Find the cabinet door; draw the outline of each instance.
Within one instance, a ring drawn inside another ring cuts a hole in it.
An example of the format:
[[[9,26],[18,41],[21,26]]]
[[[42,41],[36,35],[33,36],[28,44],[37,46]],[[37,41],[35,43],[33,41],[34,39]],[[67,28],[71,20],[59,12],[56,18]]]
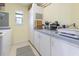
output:
[[[2,36],[0,36],[0,55],[1,57],[2,49]]]
[[[72,43],[62,40],[63,46],[62,47],[64,54],[64,56],[79,56],[79,46],[76,45]]]
[[[36,31],[33,33],[35,34],[34,39],[34,45],[39,52],[39,42],[40,38],[39,33],[40,32]]]
[[[11,39],[11,31],[9,30],[3,32],[4,35],[2,37],[2,55],[5,56],[9,55],[12,42]]]
[[[63,41],[61,37],[61,39],[53,37],[52,38],[51,44],[52,42],[51,47],[51,53],[52,51],[51,55],[54,56],[79,56],[79,47],[72,43],[65,41],[63,38]]]
[[[33,45],[34,43],[34,35],[35,35],[33,30],[30,30],[30,40]]]
[[[41,55],[46,56],[50,56],[50,36],[46,34],[40,33],[40,51]]]
[[[54,56],[62,56],[64,52],[63,51],[62,47],[62,43],[60,39],[58,38],[56,38],[52,36],[51,39],[51,55]]]

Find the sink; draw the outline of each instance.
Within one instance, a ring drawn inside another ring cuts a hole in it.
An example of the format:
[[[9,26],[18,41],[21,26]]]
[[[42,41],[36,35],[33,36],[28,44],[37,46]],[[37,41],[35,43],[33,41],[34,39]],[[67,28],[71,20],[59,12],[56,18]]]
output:
[[[59,29],[58,32],[59,35],[61,35],[74,38],[79,38],[79,30],[77,29]]]
[[[58,29],[58,32],[62,32],[74,34],[78,34],[79,36],[79,29]]]

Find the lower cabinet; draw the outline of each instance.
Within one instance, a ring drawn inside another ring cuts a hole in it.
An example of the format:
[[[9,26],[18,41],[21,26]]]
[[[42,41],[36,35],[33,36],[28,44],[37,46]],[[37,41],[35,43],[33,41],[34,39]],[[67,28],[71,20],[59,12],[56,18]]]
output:
[[[34,43],[34,36],[35,38],[34,34],[34,30],[31,30],[30,33],[31,33],[30,36],[30,40],[33,45]]]
[[[12,45],[11,34],[11,30],[6,30],[2,31],[2,33],[3,34],[0,38],[1,42],[1,56],[8,56],[10,52]]]
[[[51,37],[51,55],[54,56],[60,56],[64,55],[64,53],[62,47],[62,41],[60,39],[53,37]]]
[[[39,47],[40,42],[40,36],[38,31],[35,31],[34,34],[35,35],[34,38],[34,45],[39,52],[40,46]]]
[[[46,34],[42,33],[40,33],[40,52],[42,56],[50,56],[50,36]]]
[[[52,37],[51,42],[51,55],[54,56],[79,56],[79,47],[76,45],[72,43],[68,42],[61,38],[60,40],[60,38]]]
[[[76,45],[72,43],[62,40],[62,45],[63,55],[66,56],[79,56],[79,46]]]
[[[46,34],[36,31],[34,33],[35,37],[34,35],[34,45],[39,52],[42,56],[50,56],[50,36]]]
[[[73,43],[72,43],[65,41],[67,39],[60,38],[53,36],[43,33],[39,32],[40,31],[35,31],[34,34],[34,45],[38,51],[39,51],[42,56],[79,56],[79,46],[78,46]]]

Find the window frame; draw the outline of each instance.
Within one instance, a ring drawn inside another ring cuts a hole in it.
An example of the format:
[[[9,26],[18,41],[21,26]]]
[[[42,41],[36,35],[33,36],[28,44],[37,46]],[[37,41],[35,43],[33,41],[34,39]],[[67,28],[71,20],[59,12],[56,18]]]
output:
[[[21,12],[17,11],[16,10],[15,16],[16,20],[15,18],[16,22],[17,25],[22,25],[23,23],[23,17],[24,13],[23,15],[22,10]],[[17,17],[17,15],[18,15],[18,16]]]

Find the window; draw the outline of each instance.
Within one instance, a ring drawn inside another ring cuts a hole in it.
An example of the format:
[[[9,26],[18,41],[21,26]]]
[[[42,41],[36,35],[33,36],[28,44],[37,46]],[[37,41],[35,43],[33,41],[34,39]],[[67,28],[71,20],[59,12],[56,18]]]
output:
[[[21,25],[23,22],[23,11],[16,11],[16,23],[17,25]]]

